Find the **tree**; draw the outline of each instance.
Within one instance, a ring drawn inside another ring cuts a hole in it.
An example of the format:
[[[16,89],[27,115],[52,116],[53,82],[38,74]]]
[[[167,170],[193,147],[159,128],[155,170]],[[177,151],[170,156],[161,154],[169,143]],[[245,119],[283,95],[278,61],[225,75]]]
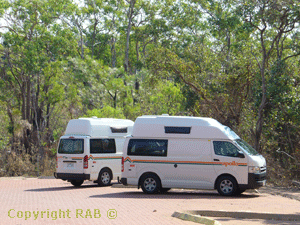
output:
[[[239,5],[238,9],[242,14],[245,19],[245,22],[250,24],[253,30],[253,34],[257,36],[260,45],[260,49],[258,53],[252,52],[259,68],[261,79],[261,92],[262,94],[258,110],[256,126],[253,132],[255,139],[255,148],[260,150],[260,141],[263,129],[264,121],[264,111],[268,102],[267,101],[267,93],[268,85],[266,76],[269,72],[269,65],[271,64],[272,54],[277,50],[278,61],[285,60],[300,55],[299,48],[295,49],[294,46],[289,44],[289,39],[291,35],[299,34],[299,29],[300,13],[300,6],[297,1],[291,0],[287,1],[275,0],[258,0],[254,1],[242,0],[238,1]],[[283,51],[287,56],[282,60],[282,56]]]
[[[37,140],[37,144],[42,153],[41,145],[42,141],[40,136],[44,129],[49,127],[49,122],[51,113],[57,102],[62,100],[63,87],[59,83],[61,72],[61,68],[59,68],[59,62],[63,56],[74,54],[76,47],[76,43],[74,38],[69,30],[65,29],[64,25],[58,23],[60,16],[68,13],[72,9],[70,2],[60,1],[50,1],[46,2],[37,0],[28,2],[23,0],[13,1],[4,1],[8,6],[3,18],[7,22],[4,26],[9,31],[2,33],[3,43],[3,47],[1,50],[3,69],[1,73],[1,78],[5,85],[7,96],[13,96],[13,99],[7,100],[13,104],[6,106],[9,108],[14,107],[19,108],[22,120],[33,126],[32,130],[26,128],[24,131],[23,143],[27,151],[31,154],[31,145],[29,138],[34,142]]]

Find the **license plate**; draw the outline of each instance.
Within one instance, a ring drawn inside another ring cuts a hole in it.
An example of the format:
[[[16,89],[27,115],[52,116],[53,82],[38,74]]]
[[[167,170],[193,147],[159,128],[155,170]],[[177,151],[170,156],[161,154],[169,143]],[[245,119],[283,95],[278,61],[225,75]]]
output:
[[[266,186],[266,180],[263,181],[263,186]]]
[[[67,166],[67,168],[74,168],[74,163],[68,163]]]

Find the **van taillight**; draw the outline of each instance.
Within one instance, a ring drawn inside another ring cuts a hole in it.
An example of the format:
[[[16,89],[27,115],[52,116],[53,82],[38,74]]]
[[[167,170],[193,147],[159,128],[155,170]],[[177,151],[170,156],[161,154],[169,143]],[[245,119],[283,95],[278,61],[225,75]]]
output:
[[[88,156],[87,154],[84,158],[83,163],[83,167],[84,169],[88,169]]]
[[[122,161],[121,164],[122,162],[121,167],[121,172],[124,172],[124,157],[122,157]]]
[[[58,157],[56,157],[56,168],[58,168]]]

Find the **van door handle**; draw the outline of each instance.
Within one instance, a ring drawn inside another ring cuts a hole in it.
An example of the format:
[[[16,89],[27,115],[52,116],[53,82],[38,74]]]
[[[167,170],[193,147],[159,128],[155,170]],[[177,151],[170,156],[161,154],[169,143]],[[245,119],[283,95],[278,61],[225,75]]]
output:
[[[214,159],[214,161],[221,161],[218,159]]]
[[[177,168],[177,164],[174,164],[174,167]]]

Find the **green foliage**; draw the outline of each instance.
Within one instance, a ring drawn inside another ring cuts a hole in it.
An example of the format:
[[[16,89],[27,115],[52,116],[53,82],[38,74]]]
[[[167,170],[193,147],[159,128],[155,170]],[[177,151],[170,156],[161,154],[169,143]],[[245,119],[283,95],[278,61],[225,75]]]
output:
[[[182,108],[182,103],[185,99],[181,92],[181,90],[179,86],[180,85],[176,86],[171,82],[167,81],[168,82],[163,82],[159,83],[155,90],[157,92],[150,96],[150,104],[152,101],[151,107],[153,107],[152,111],[156,114],[159,115],[163,114],[176,115],[181,112]]]

